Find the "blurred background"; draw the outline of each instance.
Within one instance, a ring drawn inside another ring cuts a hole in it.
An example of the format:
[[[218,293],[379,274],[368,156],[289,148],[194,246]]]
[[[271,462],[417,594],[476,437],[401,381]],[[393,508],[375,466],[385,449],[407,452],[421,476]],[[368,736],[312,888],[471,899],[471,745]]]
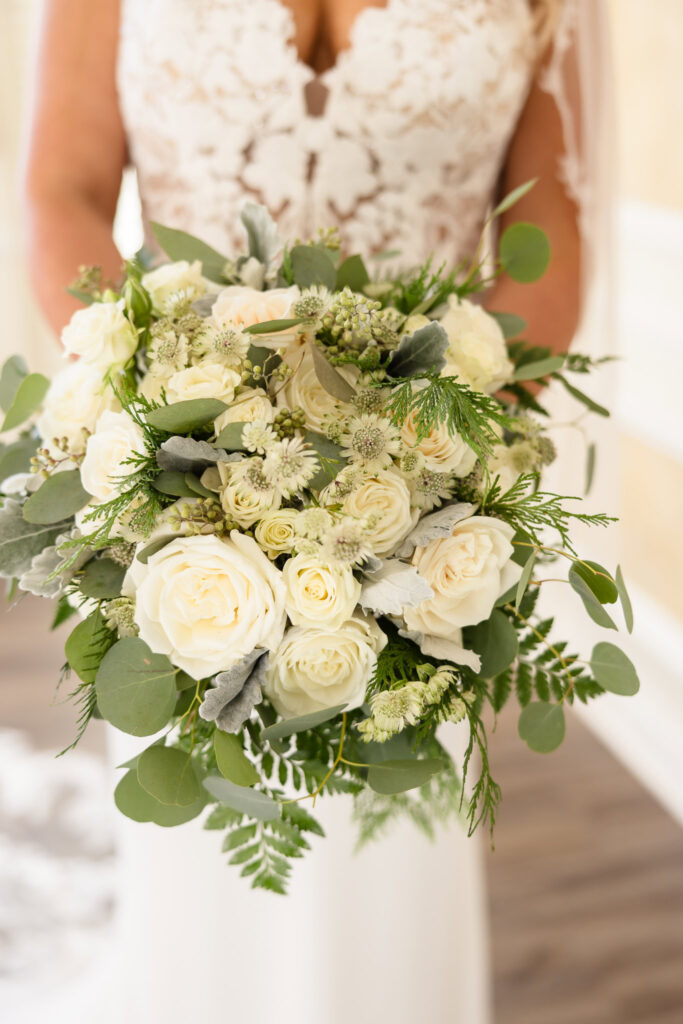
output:
[[[630,651],[640,670],[643,691],[631,701],[606,698],[572,723],[565,745],[549,760],[529,753],[516,741],[514,719],[502,718],[492,742],[494,770],[506,783],[495,853],[488,856],[496,1024],[679,1024],[683,1019],[683,806],[683,586],[683,433],[680,412],[680,382],[683,378],[683,65],[683,3],[679,0],[609,0],[617,111],[617,314],[620,367],[616,394],[610,397],[616,428],[606,458],[617,461],[619,490],[611,512],[619,516],[618,551],[636,610],[636,635]],[[104,737],[96,722],[75,758],[52,762],[52,755],[73,737],[73,708],[53,700],[65,636],[47,633],[51,608],[29,597],[0,619],[0,702],[0,997],[5,1007],[18,1006],[28,989],[74,980],[106,947],[115,891],[111,788],[104,756]],[[31,368],[49,373],[58,363],[58,350],[34,307],[21,256],[21,214],[16,190],[37,0],[2,0],[0,31],[0,360],[23,351]],[[118,228],[130,251],[136,249],[135,198],[129,181]]]

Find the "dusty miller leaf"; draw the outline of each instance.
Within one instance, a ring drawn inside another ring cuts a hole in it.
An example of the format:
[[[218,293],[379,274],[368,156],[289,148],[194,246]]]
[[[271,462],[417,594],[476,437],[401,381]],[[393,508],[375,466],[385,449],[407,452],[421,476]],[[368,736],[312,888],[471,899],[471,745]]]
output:
[[[398,553],[399,557],[409,557],[415,548],[426,546],[430,541],[451,536],[454,527],[458,522],[471,516],[476,511],[476,505],[469,503],[456,503],[447,506],[422,518],[403,543]]]
[[[415,567],[395,559],[388,559],[383,561],[381,568],[366,579],[363,584],[359,603],[364,610],[369,610],[379,615],[400,615],[406,606],[414,607],[434,596],[434,592],[427,582],[419,573]]]
[[[437,321],[432,321],[411,334],[403,337],[398,347],[392,354],[387,367],[388,375],[395,377],[407,377],[422,373],[439,372],[446,366],[445,354],[449,344],[448,336],[444,327]]]

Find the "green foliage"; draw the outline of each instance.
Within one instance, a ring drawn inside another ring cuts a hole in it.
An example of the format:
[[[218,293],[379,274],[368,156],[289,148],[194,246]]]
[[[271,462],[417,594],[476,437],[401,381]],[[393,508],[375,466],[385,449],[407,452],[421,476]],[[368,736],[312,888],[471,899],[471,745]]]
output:
[[[564,738],[565,732],[565,721],[564,714],[561,704],[552,704],[540,701],[528,703],[521,712],[518,724],[518,731],[520,736],[533,751],[540,753],[549,753],[558,748]]]
[[[368,771],[367,782],[372,790],[382,795],[393,795],[421,787],[429,781],[432,776],[442,771],[446,764],[439,758],[407,759],[406,760],[392,759],[373,765]]]
[[[28,523],[42,525],[54,524],[70,518],[90,501],[90,496],[81,483],[80,471],[76,469],[58,473],[47,478],[41,486],[26,501],[23,508],[23,517]]]
[[[17,473],[29,472],[31,467],[31,459],[36,453],[38,442],[36,436],[31,432],[23,432],[15,441],[7,445],[0,445],[0,490],[2,490],[2,481]]]
[[[365,287],[369,282],[369,275],[361,256],[357,255],[352,255],[342,261],[337,270],[335,286],[337,290],[341,290],[345,287],[349,287],[353,292],[362,292]]]
[[[94,683],[100,665],[105,655],[116,640],[115,634],[107,626],[99,607],[76,626],[67,639],[65,645],[65,652],[69,666],[79,677],[85,683],[90,684]]]
[[[446,364],[445,354],[449,346],[448,336],[444,327],[438,321],[432,321],[408,335],[404,335],[395,351],[391,353],[387,366],[387,373],[393,378],[405,378],[427,374],[439,374]]]
[[[614,645],[607,642],[600,642],[594,646],[590,661],[592,671],[599,684],[607,690],[618,695],[629,696],[635,695],[640,687],[639,679],[634,666],[626,654]]]
[[[177,748],[154,744],[141,754],[137,762],[137,779],[141,787],[150,795],[163,804],[173,806],[186,807],[197,802],[201,795],[199,783],[194,770],[191,754]]]
[[[41,374],[33,373],[21,378],[8,406],[0,431],[3,432],[15,428],[23,423],[38,410],[47,392],[49,385],[49,380]]]
[[[20,355],[13,355],[6,360],[0,372],[0,408],[6,413],[11,406],[20,385],[24,378],[28,376],[28,369],[24,358]]]
[[[367,693],[368,697],[374,693],[396,687],[418,678],[418,668],[427,664],[437,665],[438,662],[423,655],[418,646],[407,638],[400,636],[396,627],[387,620],[382,622],[382,628],[388,638],[387,644],[378,654],[376,667],[369,683]]]
[[[172,435],[184,435],[200,429],[210,423],[226,410],[227,405],[219,399],[211,398],[202,398],[183,401],[167,405],[159,405],[146,413],[146,421],[153,429]]]
[[[259,774],[244,753],[241,740],[237,735],[226,733],[217,728],[214,734],[214,748],[218,769],[223,777],[240,786],[252,786],[259,781]]]
[[[336,276],[336,270],[333,262],[326,250],[314,245],[297,245],[291,250],[290,257],[294,283],[301,288],[307,288],[313,285],[322,285],[331,290],[335,288]]]
[[[519,283],[531,283],[543,276],[549,264],[551,255],[549,241],[544,231],[535,225],[524,222],[519,222],[508,227],[501,236],[499,247],[499,259],[502,266],[509,276]]]
[[[95,599],[117,598],[120,594],[125,572],[125,568],[110,558],[95,558],[86,563],[78,579],[77,584],[80,591],[84,596]]]
[[[164,727],[168,722],[173,712],[176,700],[175,676],[177,671],[165,655],[154,654],[144,641],[135,637],[120,639],[107,651],[97,671],[96,687],[100,712],[107,721],[124,732],[137,736],[151,735]]]
[[[17,501],[9,498],[4,500],[0,509],[0,577],[11,579],[20,576],[30,568],[32,559],[46,548],[54,544],[58,536],[64,529],[66,524],[30,524],[23,517],[21,504]]]
[[[406,315],[417,314],[427,314],[446,300],[449,295],[457,292],[456,271],[446,272],[446,264],[441,264],[436,270],[432,270],[432,258],[430,257],[424,264],[399,276],[397,280],[392,282],[392,286],[383,297],[384,304],[393,306]]]
[[[304,715],[286,719],[265,729],[262,734],[262,738],[269,741],[281,739],[302,731],[312,729],[338,716],[344,711],[346,704],[342,704]]]
[[[492,678],[505,670],[515,658],[518,652],[518,641],[517,632],[510,618],[498,610],[494,610],[488,619],[468,629],[467,646],[480,655],[481,661],[480,675],[485,678]]]
[[[152,222],[151,225],[152,231],[160,247],[172,261],[186,260],[190,262],[199,259],[202,263],[202,272],[205,277],[217,283],[225,283],[227,279],[225,273],[227,259],[207,244],[187,233]]]
[[[206,804],[205,796],[201,791],[198,797],[193,803],[183,806],[162,803],[144,789],[140,784],[136,771],[132,768],[122,778],[117,785],[114,795],[115,804],[121,813],[137,822],[151,822],[162,827],[173,827],[184,823],[198,816]]]

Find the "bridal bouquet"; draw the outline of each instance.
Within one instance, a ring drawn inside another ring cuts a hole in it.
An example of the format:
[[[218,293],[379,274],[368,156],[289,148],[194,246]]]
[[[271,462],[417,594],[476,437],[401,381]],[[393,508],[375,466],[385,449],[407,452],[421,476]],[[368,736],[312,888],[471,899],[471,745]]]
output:
[[[415,269],[370,274],[358,254],[341,260],[334,230],[307,243],[283,244],[265,209],[248,203],[242,213],[249,253],[230,260],[188,234],[155,225],[156,240],[172,261],[148,270],[143,258],[128,263],[122,287],[106,288],[95,268],[83,268],[74,290],[85,303],[62,332],[70,360],[51,383],[13,356],[1,370],[0,399],[13,439],[1,449],[0,568],[12,595],[21,590],[56,600],[55,626],[74,616],[63,673],[79,706],[79,737],[93,716],[137,737],[153,737],[123,769],[114,797],[120,811],[137,821],[172,827],[208,811],[204,827],[227,830],[223,848],[253,885],[284,893],[292,859],[308,849],[307,833],[323,833],[312,812],[319,794],[352,793],[361,839],[368,839],[401,812],[431,833],[437,820],[459,812],[472,831],[482,821],[492,826],[500,793],[488,761],[485,720],[514,695],[521,706],[519,735],[536,752],[556,749],[565,732],[564,706],[604,692],[635,693],[639,680],[621,648],[602,641],[584,661],[551,635],[553,623],[535,610],[549,561],[557,561],[592,620],[609,629],[617,628],[605,606],[620,601],[628,630],[633,620],[622,575],[579,558],[572,545],[571,523],[606,525],[607,515],[585,513],[579,500],[541,490],[540,473],[554,457],[545,411],[525,382],[553,377],[597,413],[607,414],[564,376],[588,373],[595,363],[575,353],[557,356],[519,340],[525,324],[512,314],[489,314],[470,297],[500,272],[528,282],[543,274],[550,252],[540,229],[520,222],[502,233],[496,258],[447,271],[429,261]],[[463,764],[454,764],[439,737],[447,725],[468,731]],[[463,788],[476,751],[480,777]],[[527,190],[524,185],[493,211],[495,217]]]

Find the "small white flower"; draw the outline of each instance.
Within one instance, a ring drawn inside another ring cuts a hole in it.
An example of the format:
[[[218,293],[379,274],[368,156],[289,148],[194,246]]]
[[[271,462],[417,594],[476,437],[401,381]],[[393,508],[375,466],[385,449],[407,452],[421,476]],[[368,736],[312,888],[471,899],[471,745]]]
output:
[[[235,464],[218,463],[218,468],[224,486],[220,496],[223,509],[227,515],[242,527],[249,527],[268,513],[279,508],[281,504],[281,495],[275,490],[263,471],[263,460],[257,456]]]
[[[317,471],[319,466],[316,453],[299,437],[283,439],[268,449],[263,465],[263,473],[272,486],[284,497],[288,497],[300,490],[310,481]]]
[[[341,435],[342,454],[351,462],[362,464],[365,469],[370,472],[389,468],[392,463],[392,458],[401,454],[402,446],[398,431],[389,420],[374,414],[363,414],[351,417],[346,421],[345,430]]]
[[[300,537],[318,541],[322,539],[331,527],[334,521],[333,517],[327,510],[318,507],[314,507],[305,510],[297,514],[294,526],[295,533]]]
[[[359,565],[374,554],[369,539],[367,522],[349,517],[344,517],[341,521],[334,525],[326,534],[323,541],[323,555],[331,564],[346,565]]]
[[[244,425],[242,432],[242,443],[246,449],[251,452],[265,453],[278,443],[278,439],[271,425],[262,420],[255,420]]]

